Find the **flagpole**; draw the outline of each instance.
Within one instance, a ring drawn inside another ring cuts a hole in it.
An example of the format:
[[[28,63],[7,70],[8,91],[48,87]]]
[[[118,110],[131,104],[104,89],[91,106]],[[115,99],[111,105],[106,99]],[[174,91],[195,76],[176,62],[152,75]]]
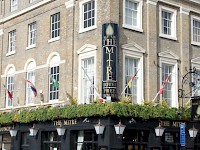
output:
[[[161,89],[163,89],[168,81],[170,76],[171,76],[171,73],[170,73],[165,80],[162,85],[162,86],[159,90],[156,95],[152,101],[154,102],[157,97],[159,94]]]
[[[94,84],[88,75],[84,68],[82,66],[82,68],[88,79],[91,83],[95,90],[98,96],[101,98],[101,97],[97,89],[94,85]]]
[[[133,76],[134,77],[134,79],[137,74],[139,70],[140,69],[138,69],[135,74],[134,74],[129,81],[120,95],[120,97],[121,97],[123,93],[124,93],[128,86],[128,84],[130,81],[131,79],[132,81]]]

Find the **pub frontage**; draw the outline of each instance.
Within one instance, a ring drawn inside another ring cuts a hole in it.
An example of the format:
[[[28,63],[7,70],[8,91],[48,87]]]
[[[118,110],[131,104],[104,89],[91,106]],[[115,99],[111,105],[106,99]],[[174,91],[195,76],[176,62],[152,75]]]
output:
[[[21,111],[17,111],[10,113],[5,113],[4,118],[0,116],[0,121],[2,125],[0,129],[0,148],[3,150],[178,150],[182,149],[191,150],[196,150],[200,149],[200,134],[197,129],[200,129],[200,123],[188,120],[188,115],[184,117],[179,117],[178,110],[170,108],[157,108],[153,106],[141,106],[129,104],[106,103],[104,104],[99,104],[91,104],[91,106],[86,105],[78,106],[67,106],[60,108],[51,107],[42,109]],[[63,112],[68,113],[65,108],[72,111],[71,113],[78,112],[72,115],[77,117],[68,116],[68,119]],[[121,109],[125,104],[125,108],[131,108],[129,109]],[[136,106],[139,111],[134,112]],[[152,114],[158,110],[159,114]],[[96,113],[92,114],[91,112],[95,111],[96,106]],[[146,111],[143,115],[138,115]],[[173,117],[178,118],[180,119],[172,119]],[[153,112],[149,110],[153,108]],[[5,120],[9,118],[11,120]],[[81,113],[83,110],[84,114]]]

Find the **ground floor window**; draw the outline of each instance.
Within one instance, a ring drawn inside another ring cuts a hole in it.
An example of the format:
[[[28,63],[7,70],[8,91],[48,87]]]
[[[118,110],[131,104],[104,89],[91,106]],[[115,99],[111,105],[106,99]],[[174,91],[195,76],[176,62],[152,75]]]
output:
[[[29,132],[22,132],[21,135],[21,150],[28,150],[29,148],[29,139],[30,135],[29,137]]]
[[[40,149],[45,150],[61,150],[61,140],[56,131],[51,131],[53,132],[42,132],[42,148]]]
[[[96,150],[98,146],[97,142],[98,138],[97,140],[97,135],[92,131],[76,131],[78,132],[74,132],[74,145],[72,149],[73,150]]]
[[[162,150],[179,150],[181,146],[180,145],[180,135],[179,137],[180,133],[178,132],[165,132],[162,137]]]
[[[0,137],[0,149],[3,150],[10,150],[11,148],[10,149],[11,145],[11,137],[9,133],[7,134],[1,134]]]
[[[143,130],[145,131],[139,130],[125,130],[124,134],[123,135],[123,144],[125,145],[125,149],[128,150],[146,150],[148,142],[149,132],[148,130]]]

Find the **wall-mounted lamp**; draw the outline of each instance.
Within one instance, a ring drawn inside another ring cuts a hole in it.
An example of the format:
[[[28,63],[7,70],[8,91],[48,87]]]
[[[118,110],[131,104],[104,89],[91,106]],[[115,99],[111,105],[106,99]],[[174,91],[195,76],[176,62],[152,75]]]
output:
[[[38,130],[39,129],[35,128],[35,124],[32,125],[34,126],[29,129],[30,130],[30,134],[28,135],[32,136],[36,136],[38,132]]]
[[[99,124],[94,125],[96,133],[97,134],[103,134],[105,126],[106,125],[102,125],[100,122],[100,119],[98,123]]]
[[[63,136],[65,133],[65,131],[66,129],[62,127],[57,127],[56,130],[57,128],[57,132],[59,136]]]
[[[156,136],[162,136],[164,132],[165,128],[161,127],[160,123],[159,122],[159,127],[158,125],[155,129]]]
[[[117,135],[122,135],[126,126],[121,123],[121,121],[116,125],[114,125],[115,131]]]
[[[14,129],[14,125],[12,129],[10,129],[10,133],[11,137],[16,137],[18,130]]]
[[[189,134],[191,138],[195,138],[198,132],[198,128],[197,130],[193,125],[193,127],[189,129]]]

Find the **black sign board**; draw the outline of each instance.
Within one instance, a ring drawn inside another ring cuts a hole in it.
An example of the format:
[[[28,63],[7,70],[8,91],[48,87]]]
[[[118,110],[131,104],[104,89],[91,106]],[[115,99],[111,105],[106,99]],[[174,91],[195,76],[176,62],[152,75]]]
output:
[[[116,101],[117,97],[117,70],[118,46],[118,25],[114,23],[106,23],[102,25],[102,37],[103,63],[103,70],[102,93],[102,98],[106,99],[106,97],[111,97],[111,101]]]
[[[191,97],[192,103],[191,120],[192,119],[194,121],[200,121],[200,96],[194,96],[196,97]]]

